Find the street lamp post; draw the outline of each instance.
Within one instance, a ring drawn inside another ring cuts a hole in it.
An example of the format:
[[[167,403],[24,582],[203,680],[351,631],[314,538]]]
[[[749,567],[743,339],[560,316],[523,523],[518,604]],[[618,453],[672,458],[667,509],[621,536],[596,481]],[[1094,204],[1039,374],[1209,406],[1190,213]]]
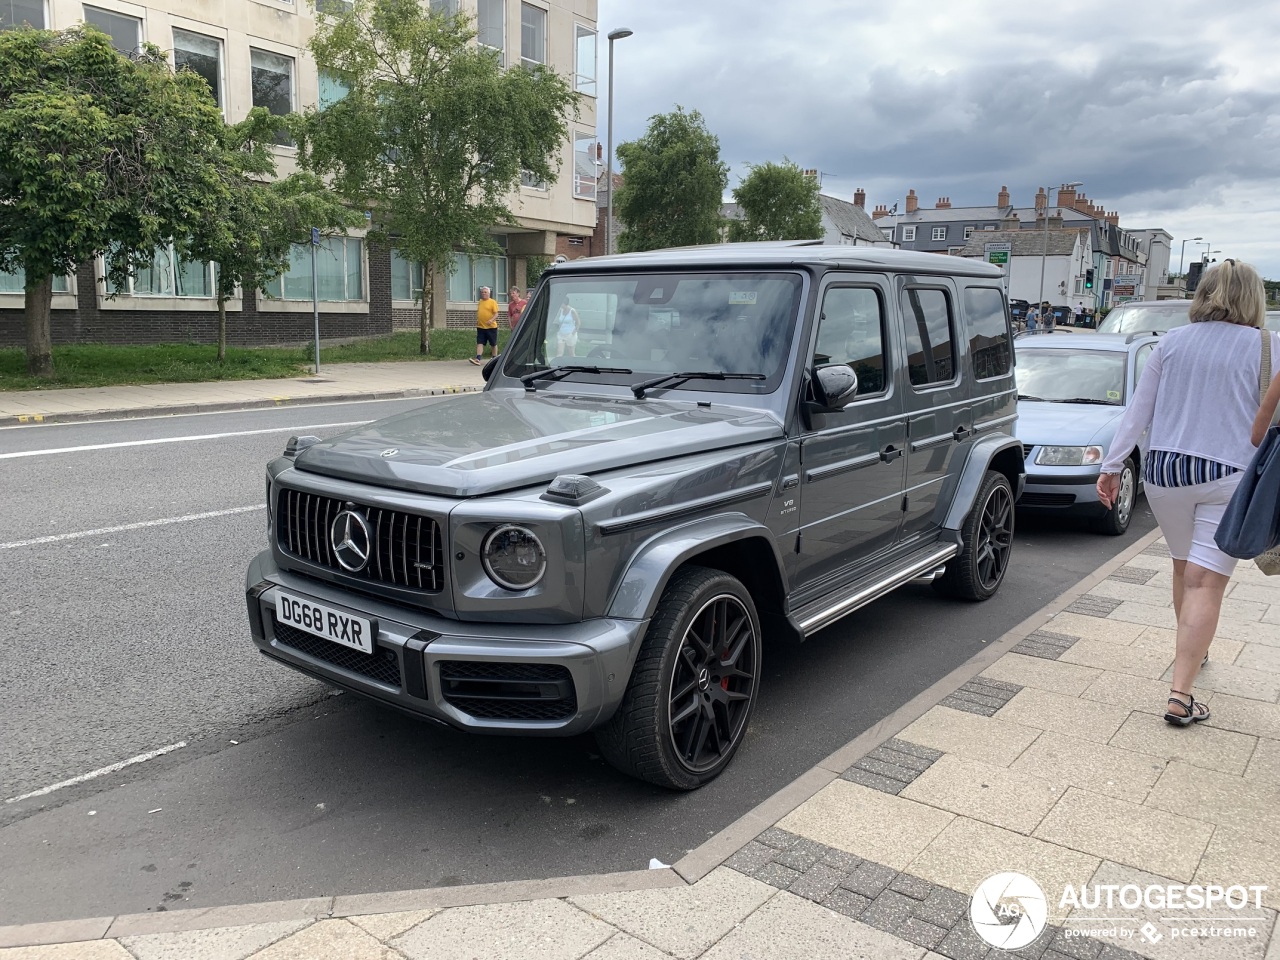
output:
[[[1204,238],[1198,236],[1197,237],[1186,239],[1182,242],[1180,257],[1180,266],[1179,273],[1184,274],[1185,252],[1185,246],[1190,241],[1199,241]]]
[[[608,103],[607,107],[608,143],[606,174],[607,203],[605,231],[606,246],[605,254],[613,254],[613,194],[614,186],[612,178],[613,148],[613,107],[614,101],[613,90],[614,86],[613,79],[613,47],[615,41],[634,35],[630,28],[618,28],[608,33]]]
[[[1044,303],[1044,283],[1047,258],[1049,210],[1049,198],[1046,191],[1045,217],[1043,233],[1039,304]],[[1061,190],[1069,189],[1081,186],[1084,182],[1074,181],[1062,185]]]

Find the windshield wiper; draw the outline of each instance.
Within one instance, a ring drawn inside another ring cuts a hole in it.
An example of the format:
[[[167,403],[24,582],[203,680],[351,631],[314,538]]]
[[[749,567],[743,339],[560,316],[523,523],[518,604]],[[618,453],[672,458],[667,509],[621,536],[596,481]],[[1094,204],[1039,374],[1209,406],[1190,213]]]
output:
[[[637,400],[645,397],[645,391],[655,387],[667,385],[675,385],[693,379],[726,381],[724,380],[767,380],[766,374],[756,373],[728,373],[716,371],[693,371],[668,374],[638,383],[630,387]]]
[[[1102,405],[1122,405],[1120,400],[1105,400],[1093,398],[1089,398],[1077,397],[1079,398],[1059,399],[1048,401],[1055,403],[1072,403]]]
[[[605,367],[582,365],[565,365],[547,368],[519,377],[526,390],[535,391],[537,382],[543,380],[554,382],[559,380],[571,373],[586,373],[595,375],[606,374],[631,374],[633,370],[626,368]]]
[[[1017,399],[1022,400],[1045,402],[1043,398],[1038,397],[1026,394],[1018,394]]]

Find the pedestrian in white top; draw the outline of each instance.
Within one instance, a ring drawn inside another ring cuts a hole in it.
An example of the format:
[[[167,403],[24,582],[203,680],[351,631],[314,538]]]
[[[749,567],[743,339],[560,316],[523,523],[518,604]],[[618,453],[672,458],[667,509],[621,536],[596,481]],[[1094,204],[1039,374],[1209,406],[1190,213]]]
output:
[[[1116,497],[1124,464],[1137,456],[1139,437],[1150,428],[1150,448],[1143,467],[1147,497],[1173,558],[1173,601],[1178,627],[1172,688],[1164,718],[1183,727],[1209,718],[1209,708],[1190,693],[1215,635],[1223,597],[1236,561],[1216,548],[1215,531],[1254,449],[1250,434],[1259,406],[1259,380],[1264,338],[1270,341],[1272,354],[1280,363],[1280,338],[1262,329],[1265,318],[1265,290],[1255,269],[1230,258],[1203,275],[1190,308],[1191,324],[1168,331],[1156,346],[1114,438],[1097,485],[1100,500],[1108,508]]]

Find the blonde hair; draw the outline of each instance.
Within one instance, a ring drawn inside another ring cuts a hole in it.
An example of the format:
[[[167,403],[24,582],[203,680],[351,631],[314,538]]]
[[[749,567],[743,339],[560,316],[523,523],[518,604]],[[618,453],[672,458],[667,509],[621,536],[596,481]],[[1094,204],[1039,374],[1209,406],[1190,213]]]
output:
[[[1217,266],[1207,271],[1199,282],[1189,311],[1191,322],[1218,321],[1259,328],[1264,326],[1266,309],[1265,288],[1259,275],[1250,264],[1227,258]]]

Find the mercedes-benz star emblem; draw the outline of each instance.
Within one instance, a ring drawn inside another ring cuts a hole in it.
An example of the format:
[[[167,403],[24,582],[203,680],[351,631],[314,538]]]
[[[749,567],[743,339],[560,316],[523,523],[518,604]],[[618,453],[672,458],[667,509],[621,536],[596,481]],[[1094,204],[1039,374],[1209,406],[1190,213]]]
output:
[[[344,510],[335,517],[330,529],[330,540],[335,555],[339,563],[346,571],[357,572],[363,570],[367,564],[371,550],[371,533],[367,522],[364,517],[352,510]]]
[[[398,448],[388,448],[390,449],[383,450],[380,455],[384,458],[388,458],[396,456],[399,452]]]

